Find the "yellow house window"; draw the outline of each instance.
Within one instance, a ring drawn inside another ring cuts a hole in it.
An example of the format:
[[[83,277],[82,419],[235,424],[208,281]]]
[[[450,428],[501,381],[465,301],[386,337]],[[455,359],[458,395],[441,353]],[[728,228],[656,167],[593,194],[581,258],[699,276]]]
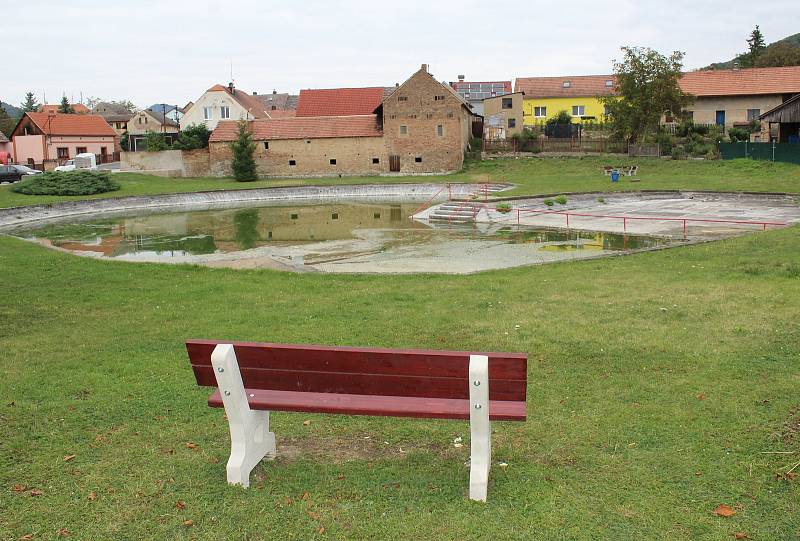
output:
[[[534,107],[534,117],[541,118],[546,117],[547,115],[547,107],[545,106],[536,106],[538,107]]]
[[[585,114],[585,106],[583,105],[576,105],[572,107],[572,116],[584,116]]]

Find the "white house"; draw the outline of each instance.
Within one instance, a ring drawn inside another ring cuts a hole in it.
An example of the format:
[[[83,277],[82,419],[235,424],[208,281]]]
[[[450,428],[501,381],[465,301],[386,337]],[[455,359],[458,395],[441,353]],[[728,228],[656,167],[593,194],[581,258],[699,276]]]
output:
[[[204,124],[208,129],[213,131],[220,120],[252,120],[262,118],[271,118],[266,103],[257,96],[235,88],[232,82],[227,87],[217,84],[210,88],[186,110],[180,120],[181,131],[194,124]]]

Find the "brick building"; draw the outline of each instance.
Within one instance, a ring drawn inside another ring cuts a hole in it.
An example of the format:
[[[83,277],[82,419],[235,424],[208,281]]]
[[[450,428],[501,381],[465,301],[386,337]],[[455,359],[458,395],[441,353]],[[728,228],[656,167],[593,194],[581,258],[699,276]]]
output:
[[[424,65],[402,84],[388,91],[382,87],[363,89],[327,89],[323,91],[301,91],[296,118],[255,119],[249,122],[257,148],[255,156],[259,175],[264,177],[405,174],[424,174],[454,172],[460,169],[470,140],[473,114],[468,105],[451,87],[436,80]],[[237,122],[221,121],[211,136],[209,148],[212,175],[229,175],[231,160],[230,142],[236,139]],[[340,113],[321,116],[308,116],[320,113]]]

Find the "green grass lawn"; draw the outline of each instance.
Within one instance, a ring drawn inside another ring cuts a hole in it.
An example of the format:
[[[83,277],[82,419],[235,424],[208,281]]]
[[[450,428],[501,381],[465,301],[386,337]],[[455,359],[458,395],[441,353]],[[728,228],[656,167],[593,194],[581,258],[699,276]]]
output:
[[[230,178],[207,178],[173,179],[134,173],[119,173],[112,177],[121,184],[121,190],[82,198],[101,198],[151,194],[215,190],[245,189],[283,186],[415,182],[513,182],[518,186],[510,195],[542,194],[555,192],[636,190],[651,189],[698,189],[722,191],[800,191],[800,169],[797,165],[749,160],[715,161],[673,161],[654,159],[621,159],[615,156],[607,157],[502,159],[468,163],[462,172],[450,175],[411,177],[359,177],[263,180],[247,183],[237,182]],[[7,186],[0,186],[0,208],[47,203],[76,199],[68,196],[31,196],[15,193]],[[635,163],[639,165],[639,182],[632,182],[626,177],[614,185],[602,172],[603,166]]]
[[[116,262],[81,258],[0,235],[0,371],[0,539],[56,539],[62,527],[75,539],[511,539],[731,539],[739,531],[758,541],[800,538],[800,478],[781,476],[800,460],[800,226],[710,243],[620,257],[495,271],[469,276],[374,276],[303,274]],[[467,422],[275,413],[272,418],[280,458],[257,466],[250,490],[225,485],[229,435],[222,411],[204,405],[210,390],[196,387],[183,344],[187,337],[412,348],[521,351],[529,355],[528,422],[493,424],[493,465],[487,504],[468,501],[469,426]],[[743,163],[653,163],[652,177],[643,165],[642,186],[797,191],[799,168]],[[545,161],[532,176],[522,160],[474,167],[454,179],[489,173],[494,179],[530,182],[522,189],[549,191],[560,183],[565,191],[611,186],[604,177],[587,173],[603,160]],[[722,503],[737,511],[730,519],[711,514]],[[456,449],[452,439],[461,436],[465,445]]]

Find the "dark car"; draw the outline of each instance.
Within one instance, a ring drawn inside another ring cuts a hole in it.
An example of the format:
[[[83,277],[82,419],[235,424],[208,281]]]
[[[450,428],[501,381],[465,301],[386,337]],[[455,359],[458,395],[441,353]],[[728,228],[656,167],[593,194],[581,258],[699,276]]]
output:
[[[24,165],[17,164],[13,164],[9,166],[14,168],[23,175],[34,175],[42,173],[42,171],[36,170]]]
[[[0,182],[15,182],[20,180],[24,176],[21,172],[17,170],[15,166],[6,166],[0,165]]]

